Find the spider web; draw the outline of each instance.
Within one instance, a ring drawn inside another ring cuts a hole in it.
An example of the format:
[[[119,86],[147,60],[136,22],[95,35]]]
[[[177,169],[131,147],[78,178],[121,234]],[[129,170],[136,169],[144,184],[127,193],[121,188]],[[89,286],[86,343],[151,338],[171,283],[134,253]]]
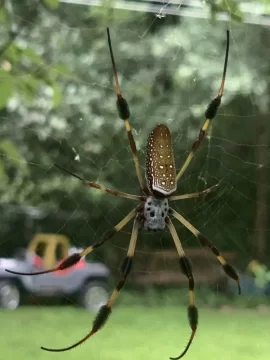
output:
[[[267,72],[269,47],[261,36],[269,37],[269,28],[220,22],[212,28],[211,20],[182,17],[179,24],[165,13],[172,3],[158,2],[161,10],[155,13],[136,14],[129,27],[125,28],[127,22],[121,11],[114,10],[113,15],[120,25],[111,27],[112,38],[123,95],[128,98],[132,113],[131,122],[142,168],[144,164],[146,139],[152,127],[159,123],[166,123],[172,132],[177,168],[181,167],[204,121],[203,114],[209,100],[217,94],[221,78],[225,49],[225,29],[229,27],[231,34],[231,43],[229,64],[222,106],[192,163],[179,183],[178,194],[200,191],[218,183],[218,191],[206,197],[177,202],[173,206],[214,243],[220,250],[237,252],[237,268],[243,271],[258,252],[262,253],[270,250],[263,247],[269,232],[267,220],[269,184],[267,121],[270,115],[269,100],[265,100],[265,93],[269,92],[269,79],[263,77]],[[84,54],[78,46],[72,55],[69,45],[62,42],[61,51],[47,54],[48,68],[60,75],[64,88],[63,105],[57,110],[48,111],[52,93],[47,88],[27,107],[20,105],[21,99],[17,97],[10,101],[9,107],[14,113],[2,118],[14,124],[14,139],[22,130],[26,141],[37,137],[47,151],[39,161],[34,154],[35,150],[21,141],[18,145],[20,153],[24,153],[24,159],[16,159],[17,163],[26,163],[36,176],[34,180],[27,179],[19,209],[14,198],[6,208],[9,214],[17,215],[25,209],[32,214],[22,225],[24,233],[22,243],[27,244],[32,234],[37,231],[69,234],[74,246],[83,247],[98,240],[105,231],[111,229],[134,205],[130,201],[113,197],[85,187],[52,168],[55,162],[93,181],[102,183],[106,186],[135,194],[139,191],[132,157],[123,125],[116,112],[114,86],[104,27],[99,25],[73,26],[53,16],[41,24],[44,30],[43,42],[35,46],[58,48],[53,43],[50,29],[61,31],[75,44],[76,40],[94,42],[93,33],[98,34],[95,46],[102,61],[86,47]],[[168,232],[160,233],[142,233],[139,237],[133,274],[131,280],[161,273],[169,269],[180,273],[175,261],[172,265],[164,256],[155,271],[148,268],[152,252],[174,251],[172,240]],[[119,275],[118,269],[121,261],[125,256],[131,232],[131,223],[91,257],[108,265],[114,275]],[[175,223],[184,248],[199,247],[196,238],[181,226]],[[71,62],[74,69],[71,73],[54,65],[60,60],[67,63]],[[78,137],[71,122],[78,122],[82,124],[78,131],[84,138]],[[216,271],[216,260],[213,255],[213,260],[207,260],[210,270]],[[5,162],[12,164],[15,158],[5,155]],[[155,58],[160,65],[151,70]],[[34,43],[37,39],[35,34],[28,39]],[[132,18],[133,12],[126,11],[125,16]],[[80,51],[80,56],[75,63],[76,50]],[[23,231],[18,228],[18,234],[14,229],[14,237]],[[258,251],[257,238],[262,242]],[[18,123],[19,116],[23,117],[22,124]],[[61,4],[67,9],[73,5]],[[1,241],[3,250],[6,245],[5,241]],[[171,95],[167,97],[167,88]],[[60,181],[63,185],[60,193]],[[121,32],[121,25],[126,30]],[[26,72],[25,77],[32,75]]]

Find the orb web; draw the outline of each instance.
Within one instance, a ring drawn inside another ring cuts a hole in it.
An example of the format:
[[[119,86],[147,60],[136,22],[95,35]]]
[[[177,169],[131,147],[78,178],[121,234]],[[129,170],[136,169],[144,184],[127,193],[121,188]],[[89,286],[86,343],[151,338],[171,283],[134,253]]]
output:
[[[269,184],[269,159],[268,120],[270,115],[269,92],[269,43],[269,27],[220,21],[214,28],[208,18],[187,17],[183,3],[155,1],[157,12],[114,9],[111,30],[113,46],[123,96],[128,100],[131,111],[130,119],[142,169],[144,173],[146,140],[152,128],[160,123],[166,124],[172,133],[176,166],[179,171],[204,121],[204,112],[210,100],[217,94],[221,80],[226,42],[226,28],[230,29],[231,43],[228,68],[222,105],[193,161],[178,184],[178,193],[192,193],[219,184],[217,191],[205,197],[180,201],[172,205],[216,245],[221,252],[236,252],[235,266],[243,272],[253,258],[268,253],[267,240],[269,229],[267,220]],[[3,220],[0,248],[4,256],[10,256],[20,236],[22,246],[26,246],[35,232],[50,232],[68,235],[74,247],[85,247],[96,241],[122,219],[135,204],[131,201],[111,196],[95,189],[91,189],[53,167],[56,163],[88,179],[114,189],[138,194],[139,186],[123,122],[118,118],[115,104],[116,98],[105,28],[97,23],[106,18],[100,9],[71,4],[60,4],[59,15],[44,11],[38,24],[33,24],[31,31],[26,30],[18,39],[25,56],[32,54],[32,67],[22,58],[26,70],[12,76],[18,89],[1,112],[1,171],[3,180],[0,186]],[[137,295],[151,283],[166,284],[171,282],[186,295],[187,283],[178,284],[177,275],[182,276],[172,254],[175,250],[169,233],[142,233],[139,237],[133,269],[128,286]],[[109,267],[116,279],[121,261],[125,256],[131,232],[131,223],[88,259],[101,261]],[[179,224],[175,224],[184,248],[200,248],[196,238]],[[207,248],[201,255],[207,257],[208,273],[216,270],[216,258],[209,259]],[[85,10],[84,24],[74,21],[70,12],[70,6],[79,17]],[[173,4],[181,13],[178,21],[170,12]],[[41,86],[34,84],[39,73],[44,74]],[[2,70],[9,72],[7,63],[2,62]],[[32,86],[32,93],[27,95],[27,86]],[[184,296],[181,305],[188,301]],[[219,292],[219,283],[214,291]],[[22,23],[28,20],[22,17]]]

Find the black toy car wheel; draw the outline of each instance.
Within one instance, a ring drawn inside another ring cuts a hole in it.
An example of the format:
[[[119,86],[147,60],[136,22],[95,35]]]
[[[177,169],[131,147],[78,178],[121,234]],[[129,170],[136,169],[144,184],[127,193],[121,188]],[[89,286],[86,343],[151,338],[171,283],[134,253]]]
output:
[[[82,290],[80,291],[79,298],[79,303],[80,305],[88,310],[96,313],[102,305],[106,304],[109,297],[108,289],[107,288],[106,284],[100,281],[94,281],[92,282],[88,282],[84,285]]]
[[[12,310],[16,309],[20,304],[21,296],[20,291],[15,283],[8,281],[0,281],[0,307]]]

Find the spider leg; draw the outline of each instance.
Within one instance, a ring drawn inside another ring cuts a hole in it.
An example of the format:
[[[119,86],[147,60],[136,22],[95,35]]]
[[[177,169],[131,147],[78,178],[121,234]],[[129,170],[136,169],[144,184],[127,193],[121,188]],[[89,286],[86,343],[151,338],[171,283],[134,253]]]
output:
[[[205,195],[211,192],[216,190],[219,185],[220,184],[215,184],[215,185],[202,191],[193,193],[189,193],[185,194],[172,196],[167,199],[170,201],[175,201],[180,200],[193,198],[197,198],[201,196]]]
[[[217,97],[212,100],[208,106],[205,112],[205,117],[206,119],[200,131],[198,139],[193,143],[191,151],[182,167],[178,173],[176,177],[176,181],[178,182],[191,162],[195,154],[206,134],[206,132],[210,124],[211,120],[213,120],[221,103],[221,99],[223,94],[224,87],[226,75],[228,59],[229,51],[229,30],[227,30],[227,42],[224,66],[221,84]]]
[[[61,352],[70,350],[76,347],[84,342],[103,327],[108,319],[111,313],[111,309],[119,294],[121,289],[124,285],[129,273],[130,273],[132,266],[132,260],[134,256],[135,248],[137,240],[140,224],[139,220],[136,218],[133,225],[133,228],[127,254],[121,266],[121,271],[122,277],[113,291],[111,296],[108,301],[106,305],[103,305],[100,309],[93,322],[92,330],[82,339],[76,343],[66,348],[54,349],[43,347],[40,348],[47,351],[56,352]]]
[[[86,180],[83,178],[58,165],[56,164],[53,165],[55,166],[63,171],[76,178],[80,180],[88,186],[90,187],[104,191],[115,196],[133,200],[142,201],[145,199],[145,196],[139,196],[131,194],[130,194],[116,190],[114,190],[107,188],[102,185]]]
[[[56,268],[50,269],[44,271],[29,273],[23,273],[5,269],[6,272],[17,275],[27,275],[29,276],[45,274],[66,269],[76,264],[80,261],[82,257],[90,253],[95,249],[99,247],[109,240],[127,224],[131,219],[135,217],[139,207],[137,207],[134,209],[115,226],[112,230],[108,231],[103,235],[101,240],[96,242],[79,253],[75,253],[71,255],[62,261]]]
[[[136,172],[140,187],[144,192],[144,185],[140,166],[137,151],[136,144],[132,133],[132,129],[129,122],[130,112],[128,104],[125,98],[122,97],[121,89],[119,84],[117,71],[113,53],[110,35],[109,28],[107,28],[107,33],[109,49],[112,63],[113,69],[114,78],[116,87],[117,101],[116,103],[119,116],[124,122],[131,150],[132,150],[133,156]]]
[[[166,221],[171,234],[175,244],[179,257],[179,261],[181,269],[188,279],[189,283],[189,297],[188,316],[189,322],[192,332],[189,340],[183,352],[177,357],[170,357],[171,360],[177,360],[183,357],[187,352],[192,342],[196,332],[198,323],[198,311],[195,305],[194,290],[194,279],[192,273],[192,269],[191,264],[184,251],[177,233],[175,228],[170,218],[167,218]]]
[[[238,286],[238,291],[240,295],[241,293],[241,289],[240,285],[239,278],[234,268],[229,264],[226,261],[220,254],[218,250],[214,245],[212,242],[211,242],[201,233],[189,222],[181,215],[173,209],[171,207],[169,210],[170,215],[174,216],[177,220],[181,222],[185,227],[193,233],[196,238],[200,241],[201,245],[206,246],[210,249],[217,258],[217,259],[220,263],[225,273],[234,280],[235,280]]]

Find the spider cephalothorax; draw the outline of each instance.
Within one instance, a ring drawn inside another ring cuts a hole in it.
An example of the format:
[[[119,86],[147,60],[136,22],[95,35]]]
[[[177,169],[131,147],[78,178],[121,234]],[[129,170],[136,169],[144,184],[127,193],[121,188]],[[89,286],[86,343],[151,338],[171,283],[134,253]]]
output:
[[[24,275],[37,275],[66,269],[76,264],[83,257],[102,245],[110,239],[130,221],[134,219],[133,227],[127,253],[121,267],[121,277],[106,305],[101,307],[93,323],[92,329],[85,337],[69,347],[56,349],[42,347],[43,350],[58,352],[69,350],[81,344],[102,328],[111,313],[111,309],[121,290],[132,268],[132,261],[135,251],[138,234],[141,228],[151,231],[161,231],[167,227],[172,236],[179,258],[180,268],[187,277],[189,286],[189,294],[188,317],[192,332],[189,340],[183,352],[177,357],[171,359],[176,360],[185,355],[189,348],[196,333],[198,322],[198,312],[195,302],[194,289],[195,285],[190,262],[186,256],[175,228],[172,222],[172,218],[179,220],[198,240],[202,245],[208,247],[217,258],[226,274],[236,281],[240,292],[239,278],[235,271],[220,254],[216,247],[185,218],[169,206],[169,201],[173,201],[194,198],[207,194],[217,188],[217,184],[200,192],[178,195],[173,195],[177,188],[177,183],[191,162],[205,135],[211,121],[215,116],[220,105],[224,87],[229,51],[229,34],[227,30],[227,44],[223,74],[220,88],[217,97],[211,101],[205,112],[205,120],[199,134],[198,138],[194,143],[190,152],[180,171],[176,174],[175,164],[170,131],[166,125],[162,124],[158,125],[153,129],[148,137],[146,154],[146,174],[147,188],[144,185],[135,142],[129,120],[130,114],[127,102],[122,96],[119,84],[111,43],[109,29],[107,29],[109,47],[113,68],[117,97],[117,107],[119,116],[123,121],[125,126],[133,156],[136,172],[142,195],[134,195],[115,190],[112,190],[94,182],[87,181],[81,177],[57,165],[57,167],[76,177],[89,186],[122,198],[138,201],[139,205],[123,218],[112,230],[105,233],[101,239],[82,251],[71,255],[67,258],[56,268],[34,273],[24,274],[8,270],[7,272]]]
[[[158,198],[154,196],[148,196],[144,204],[143,223],[143,227],[148,231],[160,231],[165,229],[166,225],[166,218],[168,213],[169,207],[167,198]]]

